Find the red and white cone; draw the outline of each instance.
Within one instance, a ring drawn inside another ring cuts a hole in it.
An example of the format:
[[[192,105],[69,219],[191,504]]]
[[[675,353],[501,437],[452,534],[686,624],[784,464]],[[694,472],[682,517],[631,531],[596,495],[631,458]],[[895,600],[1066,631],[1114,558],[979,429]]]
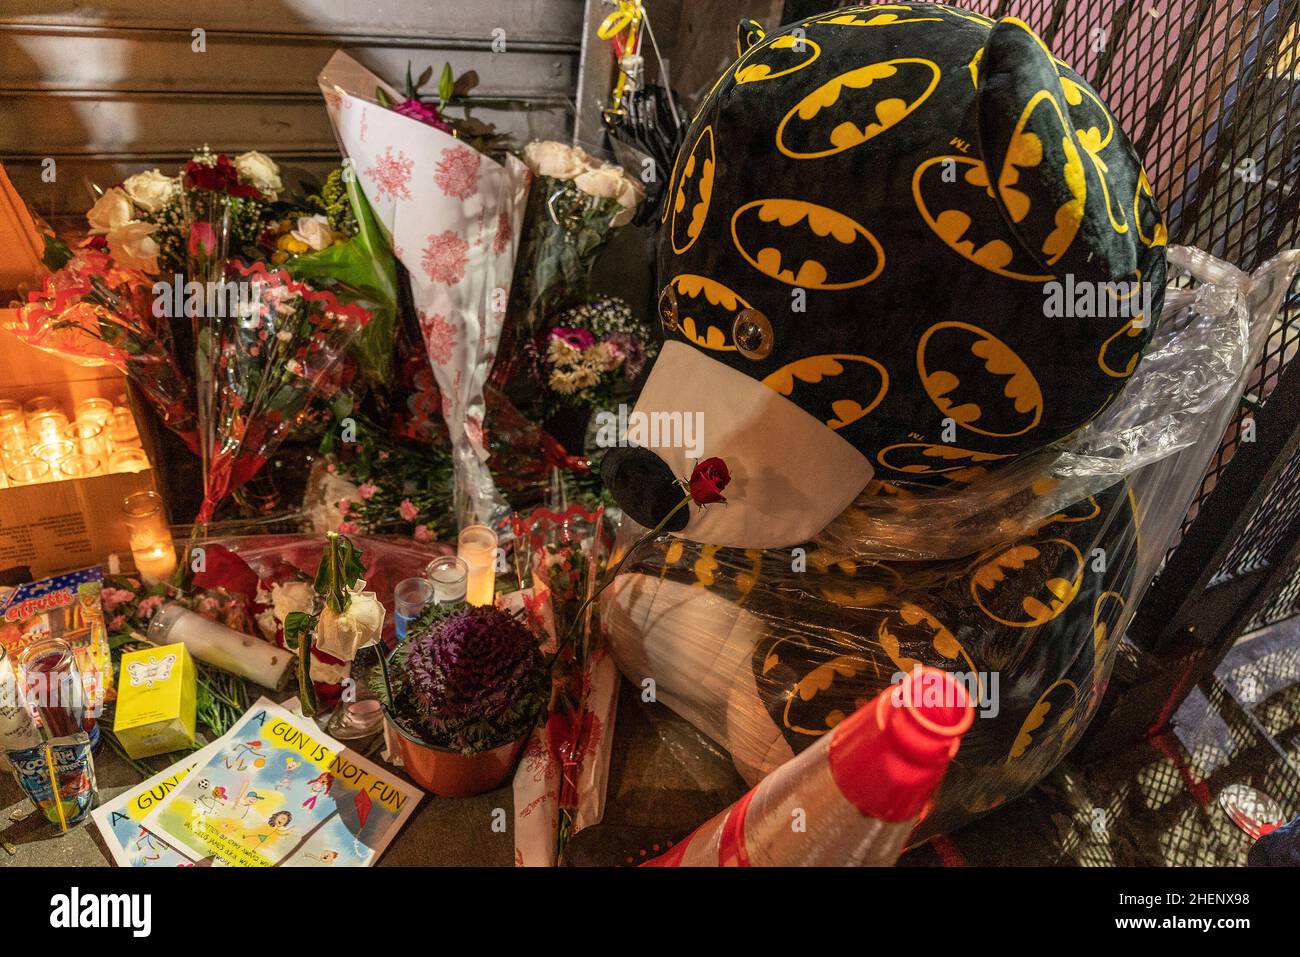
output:
[[[769,775],[733,805],[700,827],[667,853],[642,866],[889,866],[895,862],[916,822],[938,786],[975,715],[964,685],[945,672],[928,668],[915,670],[896,686],[881,693],[814,744]]]

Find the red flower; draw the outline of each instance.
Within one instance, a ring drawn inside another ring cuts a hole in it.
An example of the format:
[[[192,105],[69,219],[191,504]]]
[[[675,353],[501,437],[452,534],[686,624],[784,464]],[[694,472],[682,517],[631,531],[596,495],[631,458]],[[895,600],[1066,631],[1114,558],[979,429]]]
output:
[[[199,221],[191,224],[187,247],[188,252],[192,256],[202,255],[207,256],[212,254],[216,247],[216,238],[214,228],[210,222]]]
[[[689,492],[692,499],[696,504],[701,506],[726,500],[721,493],[731,481],[729,470],[724,460],[717,457],[711,457],[698,463],[693,470],[689,482]]]
[[[237,169],[225,154],[219,154],[213,166],[191,160],[186,163],[183,169],[183,184],[185,188],[226,193],[234,198],[261,197],[261,193],[254,187],[240,182]]]

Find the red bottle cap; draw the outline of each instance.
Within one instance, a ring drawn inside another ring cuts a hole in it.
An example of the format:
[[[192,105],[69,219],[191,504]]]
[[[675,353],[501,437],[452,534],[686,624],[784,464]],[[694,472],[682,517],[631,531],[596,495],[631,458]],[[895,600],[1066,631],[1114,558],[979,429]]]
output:
[[[962,735],[972,726],[975,711],[964,684],[939,669],[921,668],[906,676],[900,684],[887,690],[839,724],[832,733],[827,757],[833,778],[846,799],[868,817],[891,822],[908,821],[918,816],[939,784],[958,749]]]

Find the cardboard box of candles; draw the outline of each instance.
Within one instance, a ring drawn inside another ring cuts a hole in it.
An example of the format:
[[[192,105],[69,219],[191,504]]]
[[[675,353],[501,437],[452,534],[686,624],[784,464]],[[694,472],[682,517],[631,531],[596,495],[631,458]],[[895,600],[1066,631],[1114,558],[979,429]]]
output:
[[[0,583],[15,584],[103,562],[114,552],[128,559],[132,552],[132,536],[122,502],[133,493],[156,491],[152,434],[141,426],[126,397],[126,380],[112,367],[82,365],[31,347],[7,331],[0,332]]]

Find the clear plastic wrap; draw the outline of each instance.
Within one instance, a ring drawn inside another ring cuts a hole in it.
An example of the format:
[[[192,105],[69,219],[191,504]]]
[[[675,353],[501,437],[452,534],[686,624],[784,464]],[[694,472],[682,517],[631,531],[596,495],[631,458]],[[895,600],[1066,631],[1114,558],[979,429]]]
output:
[[[1023,793],[1059,762],[1085,729],[1105,688],[1120,637],[1165,555],[1240,397],[1300,259],[1300,252],[1282,254],[1249,276],[1194,249],[1169,249],[1172,282],[1154,340],[1120,396],[1089,425],[1050,449],[994,472],[966,471],[941,490],[875,483],[813,541],[793,549],[731,549],[663,537],[641,548],[602,597],[601,618],[620,669],[638,686],[650,678],[655,696],[728,750],[741,774],[753,783],[817,741],[858,708],[918,666],[939,667],[960,678],[977,702],[977,717],[915,840],[950,829]],[[612,560],[643,530],[626,522]]]

